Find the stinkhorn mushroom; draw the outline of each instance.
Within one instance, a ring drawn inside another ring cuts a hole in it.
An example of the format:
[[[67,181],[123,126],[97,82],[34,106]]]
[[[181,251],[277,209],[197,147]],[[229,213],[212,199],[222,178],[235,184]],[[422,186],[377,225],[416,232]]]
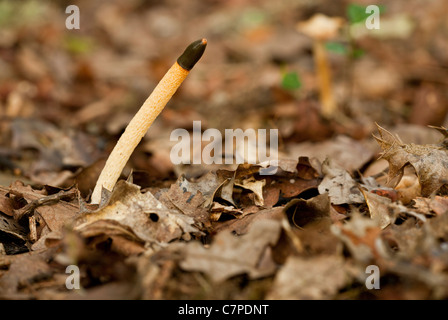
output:
[[[202,56],[207,44],[206,38],[192,42],[167,72],[130,122],[111,153],[98,179],[94,190],[91,197],[91,204],[98,204],[101,202],[102,188],[112,191],[115,185],[131,155],[154,121],[163,109],[194,66]]]
[[[322,14],[316,14],[307,21],[301,22],[297,25],[297,29],[301,32],[313,39],[313,53],[317,72],[319,81],[321,113],[324,117],[331,118],[337,109],[332,90],[331,75],[328,59],[324,42],[336,36],[338,31],[343,24],[343,19],[338,17],[328,17]]]

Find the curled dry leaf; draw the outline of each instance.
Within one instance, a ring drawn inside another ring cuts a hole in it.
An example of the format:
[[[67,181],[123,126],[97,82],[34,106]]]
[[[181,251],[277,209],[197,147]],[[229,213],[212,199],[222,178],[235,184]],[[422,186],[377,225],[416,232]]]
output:
[[[404,169],[408,164],[414,168],[420,183],[422,196],[426,197],[437,191],[443,186],[448,183],[448,149],[441,146],[428,144],[424,145],[411,144],[405,144],[397,137],[377,124],[379,136],[374,136],[383,151],[381,157],[385,159],[389,162],[389,166],[388,181],[392,186],[396,186],[403,176]]]
[[[243,188],[249,190],[251,190],[254,194],[255,205],[259,206],[263,206],[264,202],[263,195],[263,188],[266,184],[266,180],[265,179],[261,180],[255,180],[254,176],[249,178],[250,179],[244,179],[235,183],[235,185]]]
[[[390,204],[393,202],[389,198],[385,197],[360,189],[365,198],[370,214],[371,218],[378,221],[380,228],[383,229],[392,223],[395,217],[391,216]]]
[[[296,233],[304,247],[307,254],[333,254],[337,252],[340,247],[340,242],[332,233],[330,228],[334,221],[337,221],[346,216],[333,212],[328,194],[322,194],[307,200],[301,199],[294,199],[287,204],[284,209],[289,219],[298,229],[295,229]]]
[[[234,216],[239,218],[243,216],[243,211],[232,206],[225,206],[217,202],[213,202],[212,206],[210,210],[210,220],[213,221],[218,221],[223,213],[224,214],[225,214]]]
[[[277,207],[269,209],[264,209],[259,211],[255,214],[244,215],[241,219],[233,219],[221,222],[214,223],[214,228],[215,232],[221,232],[225,230],[229,231],[233,234],[240,235],[246,234],[250,229],[253,223],[260,220],[271,219],[275,220],[280,221],[286,217],[284,211],[284,207]]]
[[[21,150],[29,148],[38,150],[39,155],[32,165],[29,174],[31,179],[37,183],[44,184],[63,185],[67,180],[73,176],[72,172],[64,169],[68,167],[81,167],[89,165],[99,158],[99,154],[95,139],[79,131],[72,131],[62,130],[51,123],[32,118],[27,119],[15,119],[12,123],[12,147],[17,150]]]
[[[14,201],[7,196],[8,192],[9,192],[7,188],[4,188],[0,186],[0,211],[4,214],[11,217],[14,213]]]
[[[327,194],[322,194],[307,200],[301,199],[294,199],[289,202],[285,207],[285,211],[294,225],[300,228],[302,228],[311,223],[317,220],[326,219],[326,218],[330,219],[330,203],[329,198]]]
[[[93,248],[97,243],[108,242],[111,238],[111,250],[119,253],[125,256],[127,256],[139,254],[145,251],[145,242],[141,239],[128,227],[119,223],[119,222],[112,220],[99,220],[86,226],[80,230],[80,235],[84,238],[90,239],[89,243]]]

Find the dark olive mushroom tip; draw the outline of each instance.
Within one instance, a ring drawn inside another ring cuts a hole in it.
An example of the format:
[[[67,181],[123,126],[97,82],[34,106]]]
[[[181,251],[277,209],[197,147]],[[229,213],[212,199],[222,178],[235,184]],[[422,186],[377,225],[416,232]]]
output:
[[[181,56],[177,59],[177,63],[184,69],[188,71],[190,71],[199,60],[202,56],[205,50],[207,44],[207,40],[204,38],[199,40],[198,40],[191,43],[185,50]]]

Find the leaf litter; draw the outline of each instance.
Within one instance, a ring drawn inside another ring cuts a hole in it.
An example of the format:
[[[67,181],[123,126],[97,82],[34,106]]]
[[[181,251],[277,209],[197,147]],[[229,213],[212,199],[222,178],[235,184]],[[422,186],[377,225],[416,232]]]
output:
[[[3,119],[0,125],[0,299],[408,299],[448,299],[448,242],[447,165],[446,97],[446,38],[433,27],[445,22],[443,14],[431,24],[419,25],[411,43],[402,38],[392,44],[359,34],[355,40],[365,54],[355,61],[355,81],[350,88],[341,75],[343,57],[333,55],[336,99],[346,108],[340,118],[328,119],[321,117],[316,91],[319,83],[310,66],[311,41],[295,32],[296,23],[307,18],[302,4],[268,3],[263,21],[249,21],[253,10],[245,0],[237,6],[223,2],[203,2],[185,3],[175,0],[175,10],[168,4],[110,2],[89,22],[105,37],[92,39],[85,33],[73,40],[52,21],[63,21],[63,6],[46,3],[41,12],[58,17],[50,20],[36,13],[37,27],[21,24],[21,16],[3,31],[0,43],[0,113]],[[204,58],[203,69],[194,72],[152,128],[122,174],[135,179],[121,180],[111,194],[106,192],[100,207],[87,203],[107,153],[134,112],[130,106],[137,105],[166,70],[174,52],[178,50],[184,22],[190,34],[213,30],[212,54]],[[190,130],[192,120],[201,118],[206,128],[279,128],[281,137],[277,172],[271,176],[260,174],[266,164],[175,166],[169,161],[168,131],[181,127]],[[82,290],[67,290],[65,268],[72,264],[79,266]],[[370,290],[365,287],[367,265],[377,265],[381,272],[381,290]],[[421,21],[423,12],[446,13],[444,2],[421,6],[413,2],[412,20]],[[282,73],[296,75],[305,91],[281,87]],[[211,15],[192,24],[184,20],[184,10],[194,16],[194,7]],[[128,21],[119,32],[110,21]],[[434,124],[432,129],[402,123]],[[372,138],[375,120],[389,129],[378,126]],[[397,108],[397,104],[407,106],[413,110]],[[443,134],[439,142],[433,134]],[[392,12],[389,21],[398,19]]]
[[[247,276],[250,284],[269,279],[263,292],[266,299],[326,299],[344,295],[363,280],[363,267],[373,263],[380,266],[387,276],[400,275],[404,281],[423,283],[439,298],[448,294],[441,284],[448,281],[443,269],[448,263],[448,233],[446,196],[426,197],[422,190],[406,206],[391,192],[395,189],[375,181],[375,177],[357,177],[326,159],[323,163],[302,156],[296,161],[280,162],[280,168],[274,176],[260,176],[260,165],[241,165],[234,171],[224,170],[212,171],[197,179],[188,180],[182,175],[169,188],[161,189],[154,194],[129,181],[121,180],[99,207],[87,204],[75,187],[64,189],[47,186],[39,190],[16,181],[9,188],[1,187],[2,201],[0,227],[1,242],[7,249],[1,260],[7,270],[0,279],[0,286],[8,287],[2,297],[35,297],[36,292],[26,291],[25,287],[37,288],[42,297],[70,297],[61,288],[60,278],[64,265],[75,262],[89,268],[88,264],[101,256],[133,258],[124,263],[126,269],[138,269],[148,288],[156,288],[159,299],[167,294],[171,278],[191,276],[194,283],[200,273],[208,286],[215,287]],[[439,147],[422,145],[406,148],[398,138],[378,126],[381,138],[375,138],[387,154],[386,158],[392,165],[387,177],[394,178],[404,166],[419,163],[417,150],[444,151]],[[169,264],[170,268],[162,280],[145,274],[151,272],[162,273],[160,267]],[[93,295],[104,295],[97,285],[90,288],[86,277],[86,289]],[[446,153],[432,152],[433,161],[445,161]],[[136,296],[155,297],[146,288],[139,288]],[[121,277],[116,284],[126,290],[130,283]],[[428,177],[417,169],[416,176],[423,185]],[[156,264],[141,269],[142,259]],[[31,265],[23,270],[16,267],[18,262]],[[51,282],[50,289],[40,285],[43,280]],[[344,248],[349,251],[349,259],[341,255]],[[107,287],[114,282],[106,281],[99,286]],[[34,227],[37,239],[29,238]],[[58,268],[46,263],[52,258]],[[31,251],[16,255],[14,250]],[[443,172],[439,172],[439,181],[443,181]]]

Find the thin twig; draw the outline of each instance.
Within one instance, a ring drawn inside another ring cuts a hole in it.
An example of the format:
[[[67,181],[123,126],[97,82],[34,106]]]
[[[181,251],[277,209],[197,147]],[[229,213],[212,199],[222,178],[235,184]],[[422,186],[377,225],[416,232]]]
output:
[[[51,195],[47,196],[34,200],[23,207],[19,209],[14,211],[14,219],[19,222],[23,217],[27,216],[31,216],[34,212],[34,210],[40,206],[47,205],[55,204],[62,200],[67,198],[71,200],[75,198],[78,193],[76,188],[66,191],[61,191],[56,194]]]

